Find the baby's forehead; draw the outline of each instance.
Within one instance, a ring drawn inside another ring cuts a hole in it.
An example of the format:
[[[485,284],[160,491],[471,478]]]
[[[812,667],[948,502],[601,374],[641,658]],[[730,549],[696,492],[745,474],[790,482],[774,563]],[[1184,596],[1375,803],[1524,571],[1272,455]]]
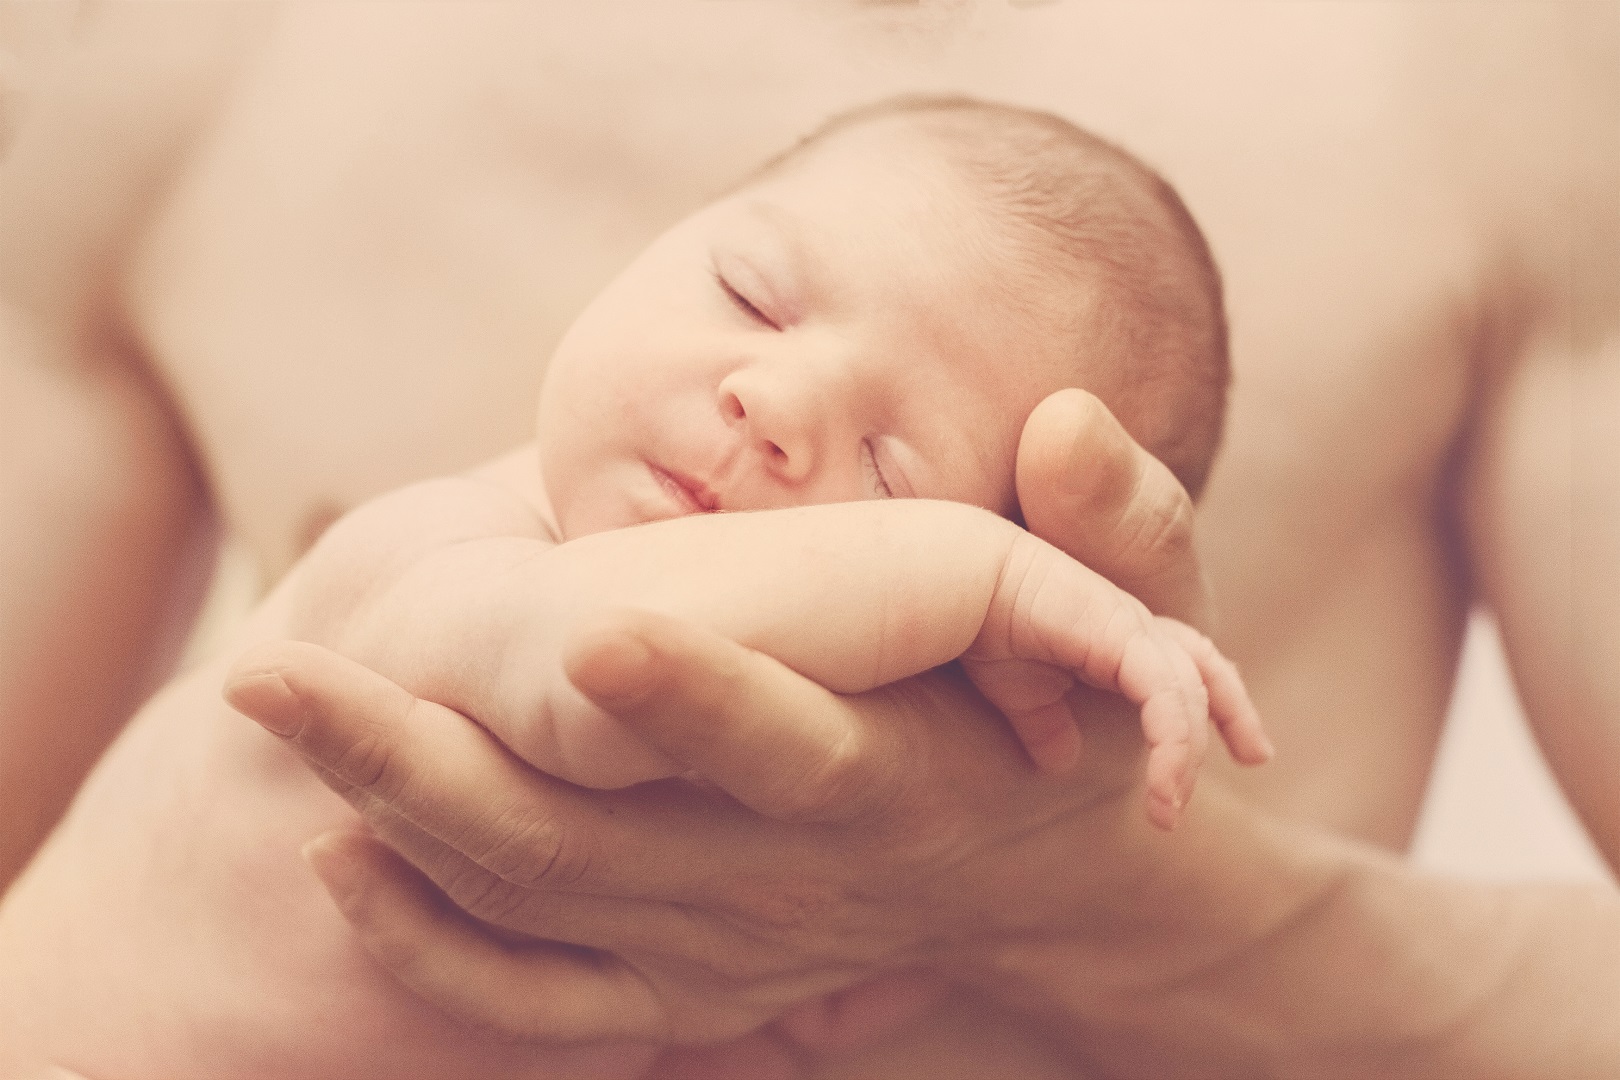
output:
[[[854,282],[896,310],[954,338],[1018,336],[1021,345],[1073,337],[1088,318],[1095,289],[1081,265],[1059,254],[1059,243],[1021,216],[955,160],[939,138],[921,132],[916,125],[885,119],[841,132],[736,193],[730,232],[776,255],[821,292]]]
[[[882,141],[854,132],[839,136],[831,147],[805,152],[805,161],[789,164],[733,196],[733,231],[790,248],[795,256],[811,250],[818,262],[869,258],[879,248],[897,265],[893,284],[947,285],[1008,294],[1002,298],[1035,313],[1050,290],[1074,275],[1052,255],[1052,241],[1006,206],[982,184],[974,181],[929,139],[911,138]]]

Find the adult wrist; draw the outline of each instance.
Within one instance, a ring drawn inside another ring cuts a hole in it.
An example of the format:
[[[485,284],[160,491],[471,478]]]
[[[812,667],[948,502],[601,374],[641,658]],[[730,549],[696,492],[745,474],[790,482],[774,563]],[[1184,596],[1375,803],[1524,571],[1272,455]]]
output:
[[[1426,1078],[1437,1076],[1608,1077],[1620,1063],[1620,1020],[1612,1007],[1620,984],[1620,901],[1607,886],[1541,883],[1504,886],[1449,881],[1414,873],[1396,857],[1266,816],[1212,785],[1194,800],[1183,830],[1157,844],[1158,864],[1114,905],[1078,913],[1071,925],[988,950],[959,974],[1007,1004],[1046,1022],[1051,1032],[1107,1074],[1125,1077],[1353,1077]]]
[[[1199,1061],[1202,1076],[1247,1076],[1262,1072],[1277,1054],[1267,1001],[1252,1004],[1258,1015],[1245,1019],[1245,1005],[1230,998],[1234,981],[1252,990],[1250,972],[1275,964],[1279,956],[1310,956],[1298,937],[1316,933],[1320,913],[1351,887],[1363,867],[1349,845],[1290,828],[1265,816],[1206,778],[1179,828],[1169,835],[1151,827],[1139,813],[1120,812],[1105,843],[1086,853],[1096,871],[1081,900],[1062,919],[1035,931],[981,945],[953,961],[949,972],[1008,1005],[1045,1021],[1055,1035],[1089,1057],[1115,1058],[1147,1075],[1175,1075],[1173,1062]]]

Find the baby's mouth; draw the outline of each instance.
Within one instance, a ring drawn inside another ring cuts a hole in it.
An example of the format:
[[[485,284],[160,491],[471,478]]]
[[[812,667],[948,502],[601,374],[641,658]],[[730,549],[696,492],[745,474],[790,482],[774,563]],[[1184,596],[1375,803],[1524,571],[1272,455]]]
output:
[[[691,477],[664,469],[657,465],[650,465],[652,473],[662,488],[691,514],[713,512],[719,509],[719,497],[705,484]]]

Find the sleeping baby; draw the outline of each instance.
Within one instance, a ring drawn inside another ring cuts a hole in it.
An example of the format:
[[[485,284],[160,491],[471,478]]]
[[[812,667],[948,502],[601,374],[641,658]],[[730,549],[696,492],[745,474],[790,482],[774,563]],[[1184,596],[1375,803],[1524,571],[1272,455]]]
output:
[[[1064,699],[1077,682],[1122,695],[1139,707],[1147,747],[1147,814],[1168,829],[1190,795],[1212,719],[1238,761],[1258,764],[1271,752],[1235,671],[1200,634],[1161,616],[1017,524],[1016,454],[1025,421],[1043,400],[1070,387],[1092,392],[1194,492],[1203,482],[1219,439],[1227,372],[1220,283],[1198,230],[1169,186],[1123,151],[1047,114],[961,99],[894,99],[843,115],[656,241],[583,312],[553,354],[541,394],[537,443],[462,477],[416,484],[361,507],[335,524],[256,615],[243,641],[303,637],[354,657],[427,699],[456,708],[473,674],[496,672],[501,698],[476,719],[536,768],[581,786],[618,788],[683,772],[599,711],[562,674],[563,647],[586,621],[616,607],[657,609],[713,628],[838,692],[862,692],[955,660],[1005,717],[1037,769],[1059,774],[1077,760],[1080,736]],[[158,696],[107,755],[50,845],[0,909],[0,958],[8,913],[33,904],[28,921],[61,929],[53,961],[0,965],[0,1029],[23,1034],[3,1067],[56,1063],[94,1078],[636,1076],[655,1053],[649,1046],[518,1047],[432,1011],[374,967],[296,854],[304,840],[354,817],[286,748],[207,701],[225,667],[218,663]],[[231,703],[252,715],[270,686],[236,685]]]

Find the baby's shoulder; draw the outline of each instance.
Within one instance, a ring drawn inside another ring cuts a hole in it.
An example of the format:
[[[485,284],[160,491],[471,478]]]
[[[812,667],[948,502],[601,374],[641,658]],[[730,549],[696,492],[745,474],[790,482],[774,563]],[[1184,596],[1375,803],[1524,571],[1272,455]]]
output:
[[[530,548],[555,546],[556,541],[540,509],[521,493],[480,472],[413,483],[362,503],[339,518],[291,570],[287,578],[297,606],[328,610],[333,604],[341,608],[359,607],[367,597],[410,575],[415,568],[442,561],[438,556],[482,542],[512,540]]]

